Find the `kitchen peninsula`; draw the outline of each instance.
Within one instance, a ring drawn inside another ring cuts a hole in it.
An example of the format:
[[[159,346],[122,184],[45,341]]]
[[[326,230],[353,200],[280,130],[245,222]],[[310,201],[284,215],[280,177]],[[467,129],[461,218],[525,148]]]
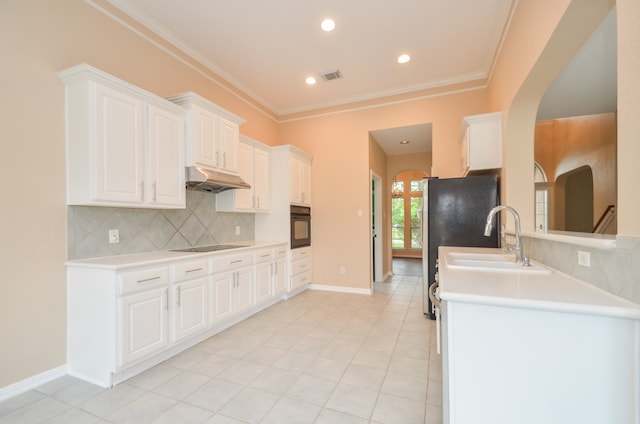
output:
[[[440,247],[438,255],[441,259],[439,295],[442,301],[443,349],[443,401],[444,423],[570,423],[638,423],[640,419],[640,306],[537,263],[530,270],[512,262],[514,255],[504,255],[501,249]]]

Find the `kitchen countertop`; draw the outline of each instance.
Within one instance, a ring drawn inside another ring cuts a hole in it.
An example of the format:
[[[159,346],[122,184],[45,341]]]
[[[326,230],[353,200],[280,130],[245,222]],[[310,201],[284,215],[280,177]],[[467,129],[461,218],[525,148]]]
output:
[[[150,265],[155,265],[174,260],[193,259],[225,254],[241,253],[251,249],[272,247],[278,245],[286,244],[286,241],[244,241],[242,242],[219,243],[227,245],[238,245],[243,247],[233,249],[205,252],[179,252],[166,250],[132,254],[101,257],[74,260],[70,260],[64,263],[68,267],[93,268],[110,269],[114,270]]]
[[[487,248],[439,247],[440,264],[439,269],[439,297],[444,301],[473,303],[500,306],[615,317],[640,320],[640,305],[624,299],[548,267],[552,272],[548,274],[532,273],[513,273],[485,270],[468,270],[449,267],[447,263],[447,253],[452,252],[493,254],[504,253],[502,249]],[[543,265],[533,261],[538,265]]]

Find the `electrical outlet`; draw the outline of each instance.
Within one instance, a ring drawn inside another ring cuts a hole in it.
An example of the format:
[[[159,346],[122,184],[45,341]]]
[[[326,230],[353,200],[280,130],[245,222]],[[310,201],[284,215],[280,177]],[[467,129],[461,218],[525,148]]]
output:
[[[579,249],[578,254],[578,264],[586,267],[590,267],[590,252],[586,251],[580,251]]]
[[[346,273],[346,267],[342,266],[340,267],[339,268],[339,272],[341,275],[345,275]]]
[[[236,235],[240,235],[241,231],[241,229],[239,225],[238,224],[235,228],[235,233]]]
[[[111,244],[119,243],[119,230],[117,229],[110,229],[108,233],[109,241],[110,245]]]

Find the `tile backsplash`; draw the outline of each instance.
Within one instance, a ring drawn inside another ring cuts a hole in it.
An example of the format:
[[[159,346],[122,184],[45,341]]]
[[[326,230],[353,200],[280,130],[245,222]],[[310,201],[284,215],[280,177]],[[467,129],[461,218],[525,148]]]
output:
[[[558,270],[613,294],[636,303],[640,303],[640,238],[618,236],[615,249],[601,249],[576,245],[568,243],[531,237],[523,237],[523,245],[525,252],[530,254],[531,258]],[[578,251],[586,251],[590,253],[590,267],[583,266],[578,264]]]
[[[240,213],[216,212],[215,205],[215,195],[210,193],[187,190],[186,209],[158,209],[120,208],[85,206],[68,206],[68,259],[77,259],[183,248],[200,245],[253,240],[255,236],[254,214]],[[119,229],[120,243],[110,244],[108,238],[109,229]],[[240,227],[240,235],[235,234],[236,225]]]

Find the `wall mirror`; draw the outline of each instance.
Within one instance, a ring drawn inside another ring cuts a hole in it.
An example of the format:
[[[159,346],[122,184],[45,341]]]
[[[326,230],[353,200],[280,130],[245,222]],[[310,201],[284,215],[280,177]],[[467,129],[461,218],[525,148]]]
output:
[[[540,104],[536,120],[534,158],[535,204],[535,224],[537,232],[556,231],[572,231],[586,233],[617,234],[615,211],[617,200],[617,82],[616,11],[615,6],[568,65],[547,90]]]

